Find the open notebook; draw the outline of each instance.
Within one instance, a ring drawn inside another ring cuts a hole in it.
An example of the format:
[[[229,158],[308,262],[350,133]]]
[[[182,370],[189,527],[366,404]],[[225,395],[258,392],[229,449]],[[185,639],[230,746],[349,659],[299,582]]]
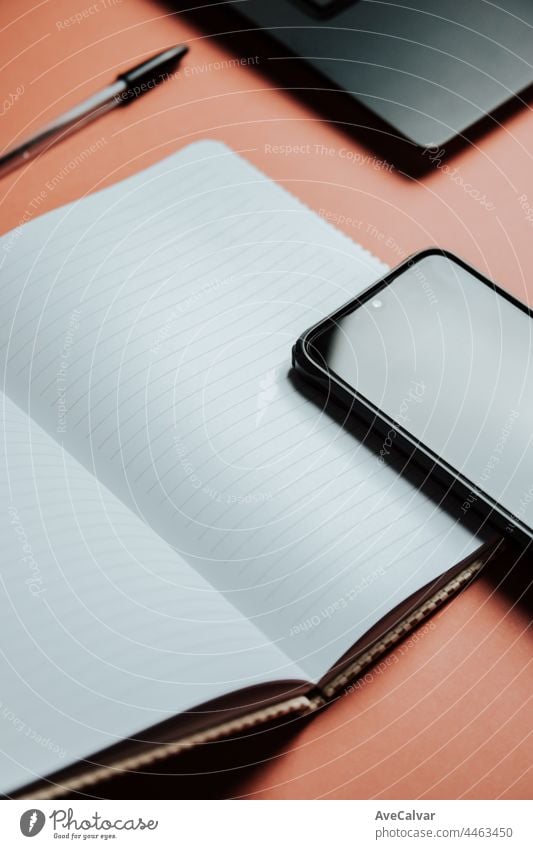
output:
[[[2,545],[0,595],[0,793],[58,796],[101,777],[110,763],[116,768],[138,767],[165,754],[291,712],[305,713],[339,691],[347,681],[475,572],[482,540],[459,525],[296,390],[288,377],[292,344],[301,331],[366,286],[385,269],[373,256],[338,232],[221,143],[202,140],[121,183],[37,219],[0,239],[3,282],[0,295],[3,426],[0,481]]]

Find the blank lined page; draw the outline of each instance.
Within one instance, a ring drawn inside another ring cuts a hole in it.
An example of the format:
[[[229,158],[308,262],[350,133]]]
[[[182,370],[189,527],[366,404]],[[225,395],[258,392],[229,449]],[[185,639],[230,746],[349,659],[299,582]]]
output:
[[[304,329],[356,294],[384,271],[384,266],[223,145],[209,141],[196,143],[127,181],[46,216],[26,226],[7,255],[1,309],[6,391],[120,498],[316,680],[378,619],[397,603],[473,552],[481,543],[376,457],[372,452],[303,397],[289,380],[292,343]]]
[[[130,737],[146,740],[146,728],[216,697],[263,682],[300,678],[304,675],[242,615],[152,531],[8,399],[2,403],[3,429],[0,451],[0,530],[3,551],[0,561],[0,794],[4,794]]]

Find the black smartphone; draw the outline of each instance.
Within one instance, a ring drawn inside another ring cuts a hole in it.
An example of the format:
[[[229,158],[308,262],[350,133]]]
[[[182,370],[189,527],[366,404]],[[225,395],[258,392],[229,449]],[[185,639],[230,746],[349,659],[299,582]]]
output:
[[[293,365],[319,387],[324,401],[332,397],[380,432],[380,458],[384,461],[398,447],[454,493],[459,511],[481,513],[498,527],[528,543],[533,537],[533,312],[461,259],[442,249],[429,249],[416,254],[331,315],[306,331],[293,347]]]

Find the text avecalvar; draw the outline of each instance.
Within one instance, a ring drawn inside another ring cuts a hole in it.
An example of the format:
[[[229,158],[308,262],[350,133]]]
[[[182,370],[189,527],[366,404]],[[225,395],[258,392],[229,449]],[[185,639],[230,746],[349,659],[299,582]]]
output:
[[[418,811],[414,810],[402,810],[389,812],[378,810],[375,816],[375,820],[408,821],[433,821],[436,812]]]

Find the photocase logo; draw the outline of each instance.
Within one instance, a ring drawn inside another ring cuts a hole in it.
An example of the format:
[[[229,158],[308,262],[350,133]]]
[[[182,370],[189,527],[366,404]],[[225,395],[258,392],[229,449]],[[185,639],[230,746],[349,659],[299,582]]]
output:
[[[20,828],[23,835],[27,837],[32,837],[40,833],[45,823],[45,815],[41,810],[35,809],[30,809],[23,813],[20,819]]]

